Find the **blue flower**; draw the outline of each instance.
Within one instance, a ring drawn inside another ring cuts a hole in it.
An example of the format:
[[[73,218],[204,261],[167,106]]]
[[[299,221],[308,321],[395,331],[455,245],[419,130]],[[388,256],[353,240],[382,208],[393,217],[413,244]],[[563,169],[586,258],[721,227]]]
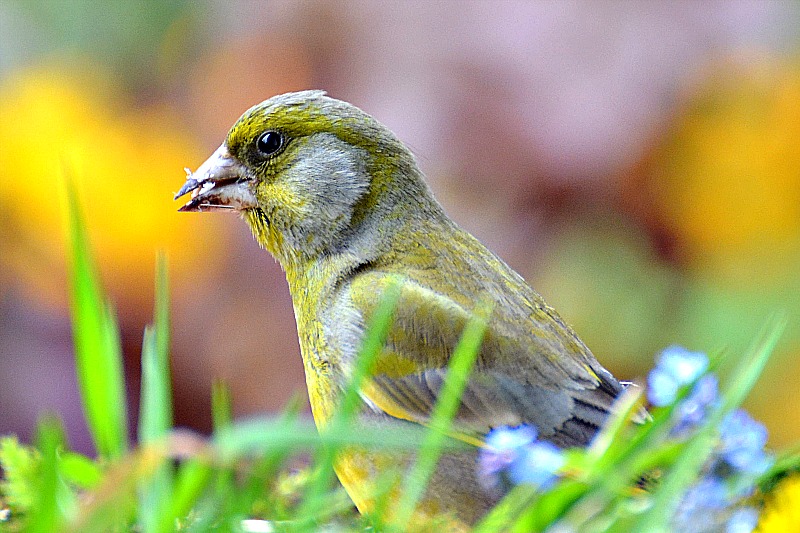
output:
[[[673,519],[676,530],[686,533],[711,531],[721,521],[720,514],[730,505],[727,489],[724,482],[716,476],[708,476],[703,478],[686,491]]]
[[[534,426],[520,425],[522,426],[512,427],[505,426],[494,429],[487,434],[485,444],[497,451],[517,450],[535,441],[537,437],[537,430]]]
[[[740,408],[728,414],[722,423],[720,435],[720,458],[726,462],[729,466],[740,473],[757,476],[765,472],[772,464],[773,458],[765,453],[764,449],[767,439],[767,431],[764,425],[750,417],[748,413]]]
[[[684,398],[674,411],[675,421],[675,425],[672,431],[673,435],[679,435],[701,424],[711,408],[718,403],[718,381],[715,375],[708,374],[701,377],[695,384],[692,390],[688,396]]]
[[[534,442],[537,436],[536,427],[524,426],[514,427],[515,428],[505,426],[494,429],[487,434],[485,441],[485,447],[480,450],[478,461],[478,478],[487,490],[495,490],[499,487],[507,488],[508,481],[505,477],[506,472],[512,464],[519,460],[526,446]]]
[[[726,533],[751,533],[757,526],[759,514],[757,510],[751,507],[743,507],[738,509],[732,514],[728,520],[726,528]]]
[[[685,493],[675,518],[676,530],[691,532],[704,532],[749,533],[755,529],[758,519],[757,509],[740,506],[754,492],[756,477],[766,471],[772,463],[772,458],[764,450],[767,438],[767,432],[763,424],[751,418],[746,411],[739,409],[728,414],[720,425],[720,441],[704,470],[707,474]],[[691,424],[694,419],[702,420],[703,416],[694,414],[706,410],[709,403],[717,403],[716,378],[710,374],[700,378],[692,392],[675,410],[684,414],[683,424]]]
[[[696,508],[700,507],[704,509],[724,509],[730,503],[726,486],[723,480],[714,475],[701,478],[700,480],[687,491],[684,497],[684,502],[689,503],[692,507]]]
[[[726,480],[716,475],[712,474],[702,478],[686,491],[673,519],[673,528],[684,533],[714,533],[724,531],[728,533],[751,533],[756,527],[758,520],[758,511],[752,507],[742,506],[740,497],[734,494]]]
[[[670,346],[663,351],[659,357],[656,367],[651,371],[648,377],[648,399],[654,406],[664,406],[672,404],[675,400],[680,387],[690,384],[703,374],[708,369],[708,358],[703,352],[692,352],[680,346]]]
[[[698,378],[708,367],[708,357],[703,352],[693,352],[677,345],[673,345],[664,350],[661,354],[659,360],[658,365],[668,371],[676,380],[681,385],[689,384]]]
[[[480,481],[487,490],[495,490],[500,487],[507,488],[511,484],[529,483],[541,487],[548,487],[557,477],[556,472],[562,467],[565,461],[561,450],[551,443],[536,440],[537,432],[534,427],[526,426],[512,427],[501,427],[493,430],[486,436],[485,447],[480,452],[478,460],[478,472]]]
[[[540,441],[529,445],[518,461],[510,465],[509,472],[512,481],[517,484],[528,483],[543,489],[550,487],[557,478],[557,473],[564,465],[565,459],[561,450],[550,442]]]
[[[528,426],[521,426],[513,428],[506,426],[494,429],[487,434],[485,442],[486,447],[481,450],[479,461],[479,471],[483,477],[493,476],[505,470],[513,463],[518,460],[523,451],[524,447],[535,441],[538,433],[535,428]]]
[[[672,404],[676,399],[679,387],[673,376],[663,369],[656,367],[648,374],[648,382],[647,395],[649,402],[653,405],[661,407]]]

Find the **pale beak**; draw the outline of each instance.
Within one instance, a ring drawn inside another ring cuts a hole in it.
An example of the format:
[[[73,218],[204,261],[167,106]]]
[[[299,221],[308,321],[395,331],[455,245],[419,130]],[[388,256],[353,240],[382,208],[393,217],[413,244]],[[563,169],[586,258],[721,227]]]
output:
[[[229,154],[227,147],[223,143],[194,173],[187,169],[187,180],[175,196],[176,199],[188,193],[192,193],[190,201],[180,208],[179,211],[232,210],[240,211],[251,208],[257,207],[257,200],[253,190],[255,179],[241,163]]]

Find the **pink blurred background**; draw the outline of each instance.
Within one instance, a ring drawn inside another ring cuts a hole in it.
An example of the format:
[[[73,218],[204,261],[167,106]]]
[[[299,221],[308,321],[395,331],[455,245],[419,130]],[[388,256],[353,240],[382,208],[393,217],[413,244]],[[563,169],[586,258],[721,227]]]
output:
[[[800,438],[800,171],[800,4],[793,2],[467,2],[185,1],[127,0],[114,3],[5,0],[0,5],[0,430],[29,440],[38,417],[49,410],[63,415],[74,448],[92,450],[80,410],[73,364],[64,249],[63,169],[74,172],[103,279],[121,321],[130,397],[135,414],[142,329],[152,318],[154,253],[166,249],[170,262],[173,320],[172,360],[176,424],[206,431],[210,428],[210,383],[219,377],[231,384],[237,416],[279,411],[295,392],[306,396],[292,310],[282,271],[235,216],[179,213],[171,197],[184,181],[183,166],[194,168],[223,140],[229,126],[248,107],[279,92],[317,87],[360,106],[390,127],[412,148],[445,210],[523,274],[576,329],[602,362],[620,377],[642,379],[659,350],[672,343],[739,357],[773,313],[787,313],[790,327],[746,407],[768,425],[772,445],[780,448]]]

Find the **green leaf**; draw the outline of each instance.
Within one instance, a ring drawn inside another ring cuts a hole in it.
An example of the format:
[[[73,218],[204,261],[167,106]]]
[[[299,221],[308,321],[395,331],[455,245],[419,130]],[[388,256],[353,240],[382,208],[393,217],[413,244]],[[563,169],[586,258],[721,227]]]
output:
[[[64,451],[60,455],[59,468],[59,472],[65,481],[81,489],[93,489],[100,483],[102,476],[102,472],[99,465],[87,457],[77,453]]]
[[[67,198],[71,247],[71,310],[78,380],[85,416],[97,450],[101,456],[114,459],[122,456],[127,448],[127,414],[122,357],[119,333],[113,310],[105,301],[92,257],[84,223],[72,183],[67,181]]]

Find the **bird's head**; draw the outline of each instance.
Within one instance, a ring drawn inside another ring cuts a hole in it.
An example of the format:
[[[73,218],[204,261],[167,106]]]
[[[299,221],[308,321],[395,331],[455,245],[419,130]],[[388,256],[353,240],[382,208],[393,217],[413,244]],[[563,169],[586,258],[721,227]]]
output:
[[[352,247],[380,247],[375,235],[388,237],[393,225],[399,229],[405,215],[438,209],[422,179],[412,155],[390,130],[355,106],[326,96],[323,91],[304,91],[276,96],[247,110],[230,130],[223,144],[194,172],[187,171],[187,180],[175,198],[191,193],[191,198],[180,211],[233,210],[242,214],[259,242],[277,257],[283,265],[341,251],[351,252]]]

